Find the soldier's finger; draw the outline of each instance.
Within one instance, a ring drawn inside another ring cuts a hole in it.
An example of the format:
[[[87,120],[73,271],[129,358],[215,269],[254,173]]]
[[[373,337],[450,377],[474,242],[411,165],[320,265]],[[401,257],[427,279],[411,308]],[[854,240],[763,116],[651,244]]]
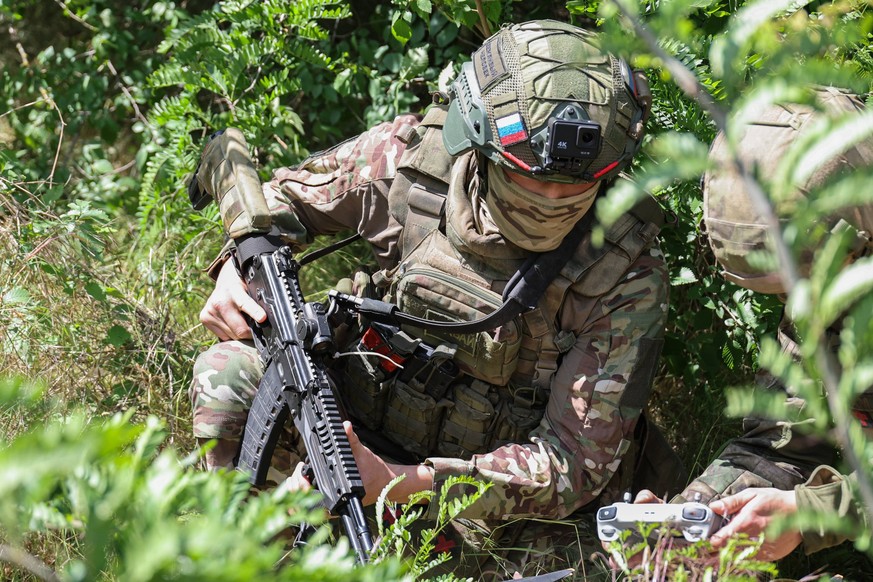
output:
[[[361,443],[359,439],[354,431],[351,421],[343,421],[343,427],[345,431],[350,444],[354,455],[354,452],[362,447]]]
[[[658,497],[650,490],[645,489],[638,492],[633,502],[637,504],[646,503],[663,503],[663,500]]]
[[[217,317],[211,307],[207,306],[201,310],[199,317],[201,323],[220,340],[225,341],[232,339],[230,331],[225,324],[224,321]]]
[[[240,310],[248,315],[254,320],[262,324],[266,320],[267,315],[264,309],[249,295],[244,291],[239,291],[234,294],[234,300],[237,306]]]
[[[762,530],[759,520],[759,516],[755,512],[750,510],[744,511],[740,510],[730,521],[709,538],[712,546],[718,548],[725,544],[730,538],[742,533],[752,537],[760,534]]]
[[[306,491],[312,488],[311,484],[304,474],[305,465],[302,462],[297,464],[294,471],[291,476],[286,479],[284,486],[292,491]]]
[[[242,312],[234,305],[229,302],[222,302],[215,305],[215,318],[220,324],[229,336],[229,339],[247,339],[251,337],[251,330],[248,323],[242,315]]]
[[[711,536],[709,541],[714,548],[720,548],[731,538],[746,530],[745,521],[742,517],[737,517],[726,525],[724,526]]]
[[[728,496],[710,503],[710,508],[716,513],[723,516],[727,516],[736,513],[756,496],[756,492],[754,488],[750,488],[733,495]]]

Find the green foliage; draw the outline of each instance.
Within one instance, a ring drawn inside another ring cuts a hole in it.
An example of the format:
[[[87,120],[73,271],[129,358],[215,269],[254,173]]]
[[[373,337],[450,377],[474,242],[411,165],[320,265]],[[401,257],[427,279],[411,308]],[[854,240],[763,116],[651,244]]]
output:
[[[435,568],[449,560],[449,553],[441,553],[434,556],[439,535],[464,510],[472,505],[489,489],[491,485],[468,477],[456,476],[448,478],[442,486],[438,495],[432,491],[420,491],[410,496],[408,503],[398,506],[387,501],[388,492],[403,479],[401,475],[387,485],[380,495],[375,508],[378,530],[378,541],[373,551],[374,559],[379,560],[390,555],[402,556],[411,553],[411,571],[415,579],[422,579]],[[422,504],[439,504],[436,520],[428,527],[417,528],[417,536],[415,525],[422,519]],[[439,576],[438,580],[450,582],[458,579],[454,575],[448,574]],[[385,524],[386,507],[394,520],[389,524]],[[465,492],[459,496],[450,493],[453,488],[461,488]]]
[[[640,524],[637,531],[628,530],[622,533],[621,539],[609,542],[607,550],[623,580],[662,580],[694,582],[716,580],[727,582],[753,582],[761,579],[761,575],[778,576],[778,570],[774,564],[757,560],[756,556],[762,545],[762,541],[754,541],[743,537],[729,540],[717,553],[707,541],[687,543],[680,533],[658,524]]]
[[[139,581],[160,580],[397,580],[405,578],[401,562],[388,558],[364,568],[358,567],[346,541],[334,545],[314,544],[288,553],[284,530],[303,521],[318,524],[324,515],[314,494],[292,493],[282,488],[251,497],[247,480],[241,473],[210,473],[195,469],[196,455],[181,459],[173,449],[160,450],[167,436],[163,423],[150,416],[143,425],[130,424],[131,414],[118,414],[103,422],[89,422],[86,417],[76,412],[62,419],[31,427],[12,441],[4,442],[0,455],[3,497],[0,503],[0,524],[6,544],[19,548],[26,538],[58,531],[75,537],[81,556],[64,564],[59,578],[70,581],[103,579]],[[20,380],[0,380],[0,409],[3,415],[21,414],[38,403],[39,393]]]
[[[287,163],[304,155],[299,140],[304,131],[301,118],[289,104],[290,98],[303,92],[306,77],[336,72],[337,63],[319,47],[329,36],[322,24],[348,17],[348,10],[331,2],[224,2],[195,17],[184,18],[157,47],[157,53],[170,56],[147,79],[152,90],[167,90],[167,94],[154,104],[147,116],[147,125],[152,128],[156,139],[144,168],[138,213],[143,227],[158,224],[164,229],[186,213],[187,202],[183,192],[185,182],[194,168],[205,138],[214,131],[230,126],[245,128],[248,140],[265,155]],[[315,82],[321,88],[325,82]]]
[[[12,0],[0,6],[0,22],[7,37],[2,44],[18,50],[4,55],[4,65],[0,70],[0,92],[4,117],[16,141],[17,157],[27,162],[21,166],[29,182],[41,182],[48,177],[48,186],[70,182],[66,196],[96,200],[110,208],[122,206],[130,209],[129,198],[138,184],[128,173],[133,164],[116,163],[129,155],[131,118],[142,118],[140,109],[146,98],[145,77],[158,64],[154,53],[147,50],[160,39],[164,27],[176,25],[180,13],[172,4],[154,3],[145,9],[131,5],[118,6],[110,1],[73,1],[53,9],[47,4]],[[56,40],[51,46],[43,44],[47,38]]]

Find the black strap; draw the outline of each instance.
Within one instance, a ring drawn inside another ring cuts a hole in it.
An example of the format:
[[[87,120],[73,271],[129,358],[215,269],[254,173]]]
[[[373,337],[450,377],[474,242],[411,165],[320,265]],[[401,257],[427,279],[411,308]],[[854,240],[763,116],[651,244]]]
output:
[[[311,252],[302,257],[298,261],[299,265],[302,266],[344,247],[362,238],[360,234],[357,233],[344,239],[320,249]]]
[[[341,302],[350,301],[355,303],[355,310],[365,317],[373,321],[395,324],[405,324],[430,330],[444,331],[459,334],[471,334],[495,329],[509,322],[523,312],[534,308],[546,289],[573,255],[586,233],[590,232],[594,217],[594,212],[590,211],[579,221],[556,249],[530,257],[513,276],[508,283],[503,295],[504,301],[500,308],[482,318],[468,322],[445,322],[416,317],[399,311],[395,305],[376,300],[357,300],[344,294],[334,294]]]
[[[244,270],[252,258],[259,255],[273,252],[286,245],[281,238],[278,228],[274,225],[268,233],[254,233],[242,236],[236,239],[236,251],[235,256],[240,269]]]

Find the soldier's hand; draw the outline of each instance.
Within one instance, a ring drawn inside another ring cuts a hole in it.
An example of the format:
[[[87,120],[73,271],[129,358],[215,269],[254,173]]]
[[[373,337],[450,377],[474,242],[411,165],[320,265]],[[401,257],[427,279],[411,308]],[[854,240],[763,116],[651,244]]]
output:
[[[365,496],[362,502],[365,505],[375,503],[384,488],[397,476],[403,474],[405,478],[392,487],[388,495],[389,502],[406,503],[410,495],[417,492],[433,489],[433,470],[429,467],[422,465],[404,465],[388,463],[361,442],[355,433],[350,422],[344,421],[344,427],[365,488]]]
[[[242,339],[252,338],[250,328],[242,314],[245,313],[257,322],[263,322],[266,318],[266,312],[248,294],[244,283],[237,273],[232,261],[228,260],[220,270],[215,287],[200,314],[200,322],[221,340]]]
[[[754,538],[765,532],[775,516],[793,514],[798,510],[794,490],[785,491],[773,488],[751,488],[713,502],[709,505],[715,513],[726,517],[731,516],[731,521],[715,533],[709,540],[714,548],[719,548],[725,545],[730,537],[742,533]],[[761,560],[772,561],[780,559],[787,555],[799,545],[802,540],[799,532],[791,530],[781,534],[771,540],[766,538],[756,558]]]

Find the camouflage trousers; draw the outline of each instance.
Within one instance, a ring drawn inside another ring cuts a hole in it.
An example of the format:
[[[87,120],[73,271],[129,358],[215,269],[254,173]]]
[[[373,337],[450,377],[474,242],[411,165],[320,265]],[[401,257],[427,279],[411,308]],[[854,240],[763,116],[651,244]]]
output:
[[[611,576],[603,560],[598,557],[601,547],[596,534],[593,514],[581,513],[565,520],[523,519],[509,521],[455,520],[438,537],[435,552],[449,552],[451,559],[433,572],[428,572],[427,578],[450,572],[459,577],[468,577],[474,580],[507,580],[517,571],[526,577],[568,568],[576,569],[576,580],[610,580]],[[239,446],[248,413],[263,371],[257,351],[250,341],[228,341],[216,344],[199,356],[195,364],[193,380],[189,389],[193,410],[194,436],[201,440],[218,439],[233,449],[222,462],[209,468],[231,467]],[[278,484],[288,477],[301,459],[299,439],[295,429],[289,424],[277,447],[267,479],[269,484]],[[433,522],[418,520],[412,529],[413,547],[422,529],[433,526]],[[377,531],[372,506],[368,512],[373,532]],[[392,515],[384,515],[385,523],[391,523]]]
[[[207,468],[213,470],[221,468],[233,468],[235,459],[238,453],[248,414],[264,370],[253,342],[232,340],[215,344],[197,358],[189,391],[193,412],[193,434],[200,441],[216,439],[220,442],[215,450],[217,454],[207,456]],[[268,484],[277,485],[289,477],[301,459],[298,435],[292,426],[287,426],[275,451],[267,477]]]

